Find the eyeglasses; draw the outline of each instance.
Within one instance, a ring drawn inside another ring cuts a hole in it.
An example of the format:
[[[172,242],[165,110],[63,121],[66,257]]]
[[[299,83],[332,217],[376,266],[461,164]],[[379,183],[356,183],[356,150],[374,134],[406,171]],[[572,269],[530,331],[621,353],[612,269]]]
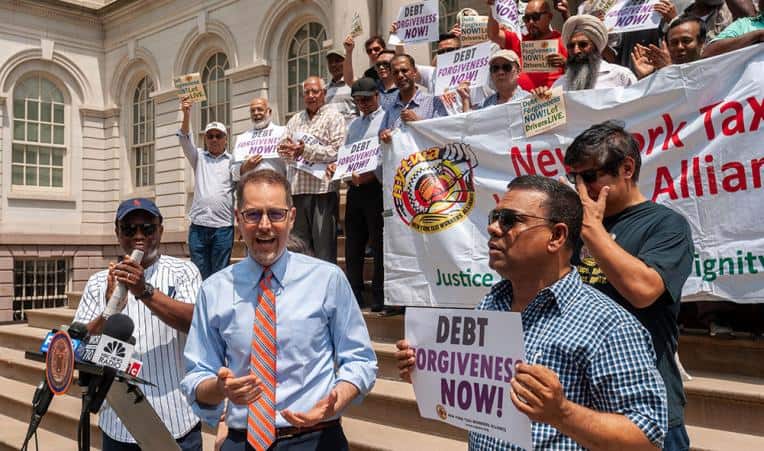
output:
[[[499,72],[501,70],[508,73],[513,71],[514,70],[514,66],[511,62],[507,64],[494,64],[490,65],[490,72],[493,73]]]
[[[369,47],[365,49],[367,54],[378,53],[384,50],[384,48],[382,47]]]
[[[216,134],[206,134],[206,138],[212,140],[214,139],[221,140],[227,135],[220,133]]]
[[[150,223],[146,223],[144,224],[120,224],[120,230],[121,234],[127,237],[133,237],[137,232],[139,228],[142,234],[147,237],[154,235],[157,229],[157,225]]]
[[[535,22],[538,22],[546,13],[541,12],[538,12],[534,13],[526,13],[522,18],[524,22],[530,22],[531,20]]]
[[[378,62],[374,64],[377,69],[385,69],[389,70],[391,66],[392,65],[388,62]]]
[[[268,220],[272,223],[279,223],[285,221],[288,215],[288,209],[274,208],[270,208],[266,210],[254,208],[252,209],[245,210],[240,213],[244,222],[251,224],[259,224],[263,216],[267,214]]]
[[[576,48],[577,46],[580,50],[584,51],[588,49],[590,45],[590,42],[586,41],[570,41],[566,46],[567,50],[572,50]]]
[[[599,176],[598,174],[602,167],[597,167],[599,168],[595,168],[579,172],[571,171],[566,174],[566,178],[573,184],[575,185],[576,181],[576,176],[580,176],[584,183],[590,184],[595,182]]]
[[[455,47],[446,47],[442,48],[438,48],[436,51],[437,56],[438,55],[441,55],[447,53],[457,50],[459,50],[459,48]]]
[[[517,224],[520,220],[520,218],[525,217],[540,219],[550,222],[555,222],[548,218],[537,216],[519,213],[511,209],[500,208],[498,209],[494,209],[489,212],[488,219],[488,224],[490,225],[497,221],[498,221],[503,234],[505,234]]]

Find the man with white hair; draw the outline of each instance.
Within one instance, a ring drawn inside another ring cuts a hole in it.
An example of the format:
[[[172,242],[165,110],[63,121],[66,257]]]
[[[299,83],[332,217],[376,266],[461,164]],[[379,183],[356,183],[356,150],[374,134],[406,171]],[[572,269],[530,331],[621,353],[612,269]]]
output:
[[[339,202],[337,186],[324,176],[324,169],[317,170],[316,166],[336,162],[338,149],[345,142],[346,128],[345,121],[342,115],[325,102],[326,88],[324,81],[320,77],[310,76],[302,84],[305,109],[291,117],[287,124],[285,138],[279,146],[279,153],[291,163],[288,167],[288,178],[290,182],[292,195],[297,214],[294,226],[294,233],[308,244],[318,258],[336,264],[337,244],[337,221]]]
[[[249,107],[252,124],[252,128],[239,135],[237,142],[245,142],[260,139],[280,139],[284,133],[285,127],[274,124],[271,117],[272,113],[268,100],[264,98],[256,97],[251,100]],[[259,155],[253,155],[239,161],[235,161],[232,165],[232,177],[234,182],[238,182],[241,175],[255,168],[259,170],[266,169],[271,169],[278,172],[286,177],[286,164],[282,158],[268,158],[264,159]],[[239,156],[238,152],[235,152],[235,156]]]

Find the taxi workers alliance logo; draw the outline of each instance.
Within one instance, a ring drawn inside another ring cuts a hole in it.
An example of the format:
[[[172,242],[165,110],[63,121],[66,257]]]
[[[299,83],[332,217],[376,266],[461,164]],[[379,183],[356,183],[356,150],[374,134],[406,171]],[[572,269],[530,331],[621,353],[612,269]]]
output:
[[[435,233],[446,229],[464,220],[474,206],[475,197],[474,186],[474,169],[478,164],[476,157],[469,144],[459,143],[451,143],[443,147],[433,147],[412,154],[402,161],[396,171],[392,190],[394,206],[401,220],[411,228],[421,233]]]
[[[436,406],[436,412],[438,416],[441,420],[447,420],[448,416],[446,409],[440,404],[439,404],[437,405]]]

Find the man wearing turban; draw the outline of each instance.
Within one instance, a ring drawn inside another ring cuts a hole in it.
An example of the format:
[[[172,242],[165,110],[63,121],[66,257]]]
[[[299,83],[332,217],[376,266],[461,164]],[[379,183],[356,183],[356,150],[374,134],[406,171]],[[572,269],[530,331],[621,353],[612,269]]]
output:
[[[602,58],[602,52],[606,49],[608,38],[608,32],[603,22],[595,16],[589,15],[577,15],[569,18],[564,24],[562,29],[561,38],[568,52],[565,76],[557,80],[552,87],[562,86],[564,91],[570,91],[628,86],[636,82],[636,77],[628,68],[615,64],[609,63]],[[544,97],[548,89],[538,88],[533,93]]]

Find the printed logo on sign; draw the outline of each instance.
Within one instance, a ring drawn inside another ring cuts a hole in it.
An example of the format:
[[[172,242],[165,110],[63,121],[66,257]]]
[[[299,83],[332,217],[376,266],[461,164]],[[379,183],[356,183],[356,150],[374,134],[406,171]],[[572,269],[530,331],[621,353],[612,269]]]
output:
[[[48,352],[46,356],[46,380],[51,391],[56,395],[60,395],[66,393],[72,380],[74,368],[74,352],[71,340],[68,334],[64,331],[60,331],[55,334],[51,340]]]
[[[118,340],[113,340],[102,336],[102,339],[100,340],[93,358],[93,363],[113,368],[122,370],[126,369],[129,362],[129,358],[132,354],[133,350],[132,346]]]
[[[446,420],[448,417],[447,412],[443,406],[439,404],[436,407],[436,412],[438,416],[441,420]]]
[[[401,162],[396,170],[392,191],[395,208],[401,220],[411,228],[421,233],[435,233],[446,229],[464,220],[469,214],[474,205],[475,198],[474,181],[474,170],[478,164],[476,157],[469,144],[459,143],[452,143],[442,147],[434,147],[412,154]]]

